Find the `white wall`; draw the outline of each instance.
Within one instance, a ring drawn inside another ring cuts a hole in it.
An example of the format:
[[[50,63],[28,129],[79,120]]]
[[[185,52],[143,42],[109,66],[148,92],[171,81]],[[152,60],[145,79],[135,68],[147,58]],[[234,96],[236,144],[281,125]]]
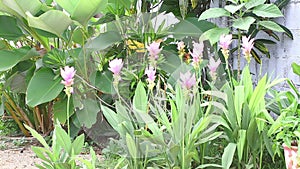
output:
[[[291,0],[290,2],[283,11],[284,17],[277,20],[277,21],[291,30],[294,36],[294,41],[282,33],[278,34],[281,40],[275,45],[268,46],[271,53],[271,58],[269,59],[264,57],[262,60],[263,72],[267,72],[270,76],[272,73],[274,77],[286,77],[291,79],[296,85],[300,85],[300,78],[293,73],[291,66],[293,62],[300,64],[300,0]],[[254,74],[259,74],[260,66],[255,64],[253,60],[252,70]],[[268,38],[267,34],[263,36]],[[286,86],[286,84],[282,84],[285,86]],[[273,37],[268,37],[271,38]]]

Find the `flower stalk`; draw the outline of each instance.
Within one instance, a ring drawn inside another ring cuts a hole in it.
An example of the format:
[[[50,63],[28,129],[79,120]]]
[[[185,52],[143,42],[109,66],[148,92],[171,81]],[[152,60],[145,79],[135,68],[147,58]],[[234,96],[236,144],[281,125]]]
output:
[[[64,79],[60,82],[65,85],[65,89],[64,90],[67,96],[67,122],[68,134],[70,137],[70,119],[69,121],[70,115],[70,109],[69,111],[70,99],[72,93],[73,95],[73,89],[72,85],[74,84],[74,77],[76,73],[76,69],[75,71],[74,67],[65,66],[63,70],[61,67],[60,71],[61,77]]]

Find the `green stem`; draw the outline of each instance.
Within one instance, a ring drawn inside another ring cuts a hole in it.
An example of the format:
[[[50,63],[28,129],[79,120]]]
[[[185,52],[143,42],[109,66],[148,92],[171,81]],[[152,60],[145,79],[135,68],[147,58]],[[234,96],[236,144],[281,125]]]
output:
[[[184,169],[186,168],[184,168],[185,166],[185,161],[184,148],[184,138],[183,136],[182,143],[182,161],[181,168]]]
[[[263,144],[261,142],[261,146],[260,149],[261,147],[260,154],[260,159],[259,164],[259,168],[262,168],[262,164],[263,152]],[[262,138],[261,137],[261,139],[262,139]]]
[[[67,123],[68,135],[70,138],[70,122],[69,117],[70,119],[69,115],[70,117],[69,113],[70,115],[69,111],[70,97],[70,95],[68,95],[67,102]]]
[[[237,49],[238,53],[238,61],[237,65],[238,63],[237,67],[238,65],[237,72],[237,81],[241,80],[240,79],[240,74],[241,60],[241,46],[240,48],[241,40],[241,32],[242,31],[238,30],[238,51]]]
[[[228,60],[226,60],[226,65],[227,73],[229,77],[230,86],[233,90],[233,86],[235,85],[233,85],[231,73],[228,65],[228,63],[229,65]]]
[[[25,24],[23,22],[23,26],[25,29],[26,30],[30,33],[32,37],[38,41],[44,46],[47,51],[50,51],[51,49],[48,43],[41,37],[31,28]]]

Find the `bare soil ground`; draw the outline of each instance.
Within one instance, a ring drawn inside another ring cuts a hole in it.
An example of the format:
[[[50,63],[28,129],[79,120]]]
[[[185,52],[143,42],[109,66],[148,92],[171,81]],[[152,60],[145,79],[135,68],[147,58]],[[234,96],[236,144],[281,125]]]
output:
[[[4,137],[0,136],[0,169],[38,169],[35,165],[36,163],[41,164],[42,160],[36,157],[35,153],[31,150],[31,146],[40,146],[38,142],[38,141],[33,138],[17,137]],[[90,157],[87,155],[82,155],[83,157],[88,159]],[[102,159],[100,155],[98,155],[98,159]],[[97,154],[99,154],[99,150],[96,150]]]
[[[35,169],[35,163],[41,163],[41,160],[36,157],[34,153],[31,149],[31,145],[36,145],[38,144],[36,140],[32,138],[14,137],[0,137],[0,168],[3,169]]]

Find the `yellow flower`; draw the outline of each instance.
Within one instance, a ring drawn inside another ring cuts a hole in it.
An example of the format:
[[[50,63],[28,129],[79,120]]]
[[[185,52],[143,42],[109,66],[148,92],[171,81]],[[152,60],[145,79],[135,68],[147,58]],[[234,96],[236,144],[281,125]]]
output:
[[[134,50],[139,53],[142,53],[146,51],[145,49],[145,45],[142,43],[135,40],[127,40],[126,44],[127,44],[129,49]]]

